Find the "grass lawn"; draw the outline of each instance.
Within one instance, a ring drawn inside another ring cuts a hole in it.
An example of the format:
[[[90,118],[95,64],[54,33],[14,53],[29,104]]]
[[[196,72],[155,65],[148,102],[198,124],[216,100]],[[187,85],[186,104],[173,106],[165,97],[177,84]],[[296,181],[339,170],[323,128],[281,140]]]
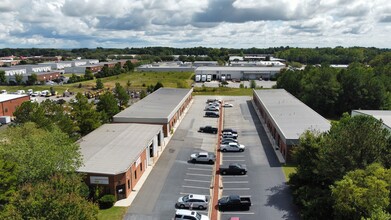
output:
[[[194,90],[193,94],[196,95],[212,95],[231,96],[252,96],[253,92],[253,90],[249,88],[239,88],[219,87],[213,87],[215,88],[206,87],[202,88],[198,87],[196,88],[194,88]]]
[[[289,180],[289,176],[291,173],[295,173],[296,171],[296,165],[289,164],[285,164],[284,166],[283,164],[282,170],[283,168],[283,172],[285,176],[285,178],[288,182]]]
[[[98,220],[122,220],[125,214],[126,213],[127,207],[114,207],[114,206],[108,209],[100,210],[99,211],[98,216]]]

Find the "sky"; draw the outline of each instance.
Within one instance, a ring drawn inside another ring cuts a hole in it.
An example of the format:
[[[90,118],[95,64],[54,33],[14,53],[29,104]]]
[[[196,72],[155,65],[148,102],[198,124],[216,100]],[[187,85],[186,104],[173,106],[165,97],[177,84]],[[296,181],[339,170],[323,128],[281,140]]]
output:
[[[286,46],[295,47],[334,47],[338,46],[349,47],[353,46],[391,48],[391,0],[386,0],[0,0],[0,48],[94,48],[98,47],[109,48],[160,46],[183,48],[203,46],[203,47],[248,48],[254,47],[262,48]]]

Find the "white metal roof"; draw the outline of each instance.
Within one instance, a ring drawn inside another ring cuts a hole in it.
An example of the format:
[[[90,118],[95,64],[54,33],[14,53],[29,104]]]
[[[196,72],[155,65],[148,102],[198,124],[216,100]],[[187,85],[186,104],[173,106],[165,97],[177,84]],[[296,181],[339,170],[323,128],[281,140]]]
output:
[[[391,111],[389,110],[353,110],[352,112],[352,116],[359,114],[361,114],[371,116],[379,120],[382,120],[383,124],[390,130],[391,130]]]
[[[187,89],[165,88],[161,88],[156,91],[122,111],[113,117],[114,122],[124,123],[128,122],[137,123],[168,123],[173,116],[182,105],[186,99],[191,95],[193,89]]]
[[[277,67],[271,67],[253,66],[201,66],[197,68],[196,67],[196,71],[278,71],[284,67],[279,66]]]
[[[109,174],[113,175],[126,172],[129,168],[139,157],[143,150],[149,146],[153,139],[162,129],[162,125],[134,124],[129,123],[125,124],[121,124],[105,124],[100,127],[79,140],[80,148],[83,158],[84,166],[79,168],[78,172],[92,173]]]
[[[327,132],[330,128],[330,122],[292,95],[283,89],[273,89],[269,90],[254,90],[254,92],[266,110],[266,112],[273,121],[277,129],[282,136],[281,138],[289,144],[297,144],[300,136],[307,130],[312,130],[322,132]]]
[[[11,94],[0,94],[0,102],[3,102],[19,98],[27,96],[28,95],[23,94],[25,95]]]

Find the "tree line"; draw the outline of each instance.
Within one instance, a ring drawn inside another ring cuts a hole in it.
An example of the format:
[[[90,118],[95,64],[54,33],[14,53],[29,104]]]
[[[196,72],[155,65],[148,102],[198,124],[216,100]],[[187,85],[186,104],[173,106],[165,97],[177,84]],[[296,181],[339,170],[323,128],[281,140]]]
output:
[[[294,202],[300,209],[301,219],[316,219],[375,220],[386,220],[391,219],[391,139],[390,132],[384,128],[382,122],[372,117],[366,116],[351,116],[344,114],[340,121],[333,123],[329,132],[319,134],[315,131],[308,131],[301,136],[299,145],[293,148],[293,158],[297,164],[296,173],[292,174],[289,181],[293,194]]]
[[[356,62],[349,65],[348,69],[337,69],[324,64],[320,67],[309,65],[303,70],[297,70],[287,69],[282,71],[277,77],[277,88],[283,88],[325,117],[338,118],[345,112],[350,112],[355,109],[378,110],[386,110],[391,108],[391,62],[388,61],[391,59],[391,53],[389,52],[374,58],[370,65],[361,64]]]

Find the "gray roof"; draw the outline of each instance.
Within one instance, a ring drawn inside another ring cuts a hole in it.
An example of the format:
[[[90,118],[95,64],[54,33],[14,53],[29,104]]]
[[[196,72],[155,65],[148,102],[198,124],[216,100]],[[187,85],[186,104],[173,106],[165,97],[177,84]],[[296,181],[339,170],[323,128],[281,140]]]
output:
[[[283,89],[274,89],[270,90],[254,90],[254,92],[266,110],[266,112],[273,121],[277,129],[282,136],[281,138],[288,144],[297,144],[300,136],[307,130],[325,132],[330,129],[330,122],[292,95]]]
[[[384,125],[390,130],[391,130],[391,111],[387,110],[353,110],[352,112],[352,116],[356,115],[355,113],[371,116],[379,120],[382,120]]]
[[[123,123],[129,122],[136,123],[157,123],[164,124],[168,123],[173,116],[179,109],[187,98],[191,95],[193,89],[187,89],[165,88],[161,88],[117,114],[113,117],[113,121]]]
[[[108,174],[113,175],[126,172],[129,168],[138,158],[144,149],[147,148],[155,136],[161,131],[162,125],[134,124],[127,123],[129,124],[105,124],[100,127],[78,141],[83,158],[84,166],[79,168],[78,172]]]
[[[279,70],[286,67],[283,66],[273,67],[255,66],[248,66],[250,67],[244,66],[201,66],[197,68],[196,71],[281,71]]]

